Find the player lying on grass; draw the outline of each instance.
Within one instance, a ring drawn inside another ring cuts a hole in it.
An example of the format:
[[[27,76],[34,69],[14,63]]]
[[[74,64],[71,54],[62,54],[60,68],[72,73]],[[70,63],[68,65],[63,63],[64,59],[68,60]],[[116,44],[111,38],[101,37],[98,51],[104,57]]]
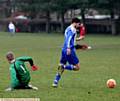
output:
[[[65,29],[64,40],[64,45],[63,45],[61,57],[60,61],[60,65],[58,67],[58,71],[56,75],[52,86],[55,87],[59,86],[58,85],[58,83],[61,78],[61,76],[64,71],[65,70],[69,70],[78,71],[80,67],[79,60],[76,54],[76,51],[74,45],[75,40],[76,42],[76,38],[77,32],[76,34],[76,29],[79,25],[80,24],[80,20],[77,18],[73,18],[72,21],[71,25],[67,27],[66,31]],[[67,62],[69,63],[67,66]]]
[[[10,75],[11,83],[10,87],[5,90],[6,91],[11,91],[15,89],[31,89],[38,90],[38,88],[31,85],[29,85],[30,79],[31,79],[30,74],[25,65],[25,62],[29,62],[32,68],[30,68],[34,71],[38,69],[37,66],[34,65],[33,60],[32,58],[27,56],[19,57],[15,59],[14,53],[12,52],[8,52],[6,55],[6,57],[8,61],[10,64]]]
[[[79,41],[84,39],[85,37],[86,31],[85,27],[83,23],[81,23],[79,29],[79,31],[78,31],[80,34],[78,38],[76,38],[76,41]],[[82,44],[76,44],[75,47],[77,49],[83,49],[83,50],[87,49],[91,49],[91,46],[89,46],[84,44],[80,45]]]

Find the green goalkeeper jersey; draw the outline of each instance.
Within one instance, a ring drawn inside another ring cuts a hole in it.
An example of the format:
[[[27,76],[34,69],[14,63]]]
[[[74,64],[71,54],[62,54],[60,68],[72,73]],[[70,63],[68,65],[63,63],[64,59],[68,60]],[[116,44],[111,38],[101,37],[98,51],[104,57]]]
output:
[[[15,61],[10,64],[10,73],[11,83],[11,87],[14,88],[21,85],[22,84],[23,85],[27,85],[29,83],[30,79],[30,74],[26,67],[25,62],[29,62],[31,66],[33,65],[33,61],[31,57],[25,56],[17,58],[16,57]]]

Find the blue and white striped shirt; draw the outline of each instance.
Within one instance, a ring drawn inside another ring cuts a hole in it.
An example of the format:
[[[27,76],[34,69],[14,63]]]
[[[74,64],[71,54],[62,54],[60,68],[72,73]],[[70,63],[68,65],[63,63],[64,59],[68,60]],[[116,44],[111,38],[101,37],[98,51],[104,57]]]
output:
[[[76,40],[76,34],[77,36],[76,30],[73,25],[71,25],[66,28],[64,36],[66,36],[64,38],[64,42],[63,49],[68,49],[66,48],[74,49],[74,47]]]

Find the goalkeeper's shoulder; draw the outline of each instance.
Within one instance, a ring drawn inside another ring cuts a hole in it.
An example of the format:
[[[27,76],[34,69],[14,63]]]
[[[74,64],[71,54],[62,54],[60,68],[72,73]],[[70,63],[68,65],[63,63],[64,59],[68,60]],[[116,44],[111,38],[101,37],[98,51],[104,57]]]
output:
[[[32,57],[28,56],[23,56],[16,58],[16,60],[32,60]]]

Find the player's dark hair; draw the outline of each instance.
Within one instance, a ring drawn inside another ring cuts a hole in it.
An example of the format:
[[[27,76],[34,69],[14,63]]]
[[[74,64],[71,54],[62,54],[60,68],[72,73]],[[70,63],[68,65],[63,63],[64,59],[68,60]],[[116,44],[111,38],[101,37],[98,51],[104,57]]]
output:
[[[71,23],[80,23],[80,19],[76,18],[73,18]]]

